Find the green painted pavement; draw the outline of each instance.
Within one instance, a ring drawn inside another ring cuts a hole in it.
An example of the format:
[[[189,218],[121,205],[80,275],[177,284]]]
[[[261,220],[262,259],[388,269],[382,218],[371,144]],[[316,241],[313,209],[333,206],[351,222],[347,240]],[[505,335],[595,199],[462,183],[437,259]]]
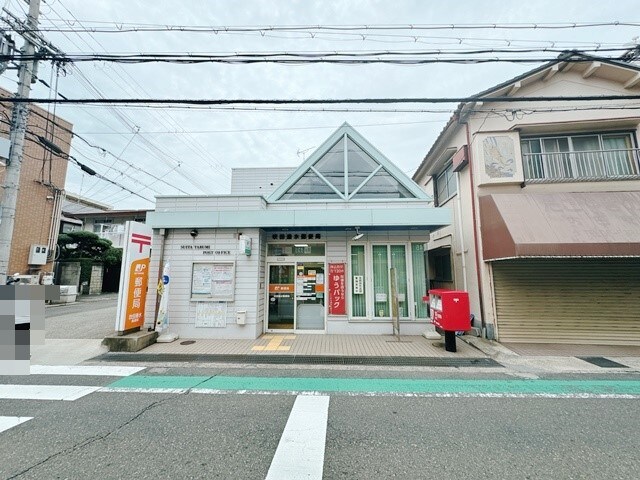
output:
[[[253,391],[306,391],[372,393],[420,393],[443,394],[522,394],[577,395],[584,394],[607,395],[640,395],[640,381],[636,380],[481,380],[436,379],[334,378],[240,377],[218,376],[211,377],[153,376],[133,375],[119,380],[109,385],[109,388],[129,388],[133,389],[190,388],[230,391],[246,390]]]

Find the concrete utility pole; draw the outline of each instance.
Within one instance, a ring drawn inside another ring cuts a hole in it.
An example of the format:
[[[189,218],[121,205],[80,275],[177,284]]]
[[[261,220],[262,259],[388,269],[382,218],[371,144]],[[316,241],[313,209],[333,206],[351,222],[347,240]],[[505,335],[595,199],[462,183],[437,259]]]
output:
[[[18,195],[25,134],[27,126],[27,118],[29,109],[27,103],[15,103],[13,107],[10,135],[11,146],[5,173],[4,193],[1,206],[2,210],[0,218],[0,285],[6,284],[6,277],[14,272],[7,272],[9,262],[15,217],[17,199]],[[37,60],[22,60],[19,69],[19,79],[18,90],[16,94],[16,98],[29,98],[33,73],[37,64]],[[30,0],[27,21],[28,28],[32,31],[36,30],[38,23],[40,0]],[[22,54],[27,57],[34,57],[36,46],[31,35],[26,35]]]

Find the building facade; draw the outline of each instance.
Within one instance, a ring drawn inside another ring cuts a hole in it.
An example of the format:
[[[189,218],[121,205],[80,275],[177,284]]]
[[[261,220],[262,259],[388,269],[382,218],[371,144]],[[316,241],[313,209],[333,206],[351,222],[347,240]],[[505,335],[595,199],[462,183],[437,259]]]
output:
[[[84,230],[95,233],[101,238],[109,240],[115,248],[123,248],[125,242],[124,238],[126,221],[145,223],[148,209],[113,210],[112,206],[67,192],[62,210],[61,232],[66,233],[70,231]]]
[[[35,275],[52,272],[55,255],[62,206],[68,161],[65,157],[69,154],[72,136],[72,124],[51,114],[39,107],[30,104],[25,138],[15,219],[8,270],[8,274]],[[0,184],[4,184],[4,168],[8,152],[9,129],[12,109],[11,104],[0,102],[0,110],[4,119],[0,122],[0,137],[6,147],[0,157]],[[64,153],[57,155],[43,145],[42,138],[56,145]],[[9,92],[0,89],[0,99],[12,96]]]
[[[171,327],[184,338],[256,338],[265,332],[391,334],[395,320],[402,334],[420,334],[428,327],[427,307],[423,300],[428,283],[424,250],[430,231],[450,224],[449,209],[434,209],[429,197],[409,178],[349,125],[344,124],[296,170],[234,170],[233,194],[218,196],[170,196],[157,198],[155,211],[148,214],[146,223],[154,228],[150,283],[146,307],[146,324],[154,325],[157,298],[155,288],[165,262],[170,264],[169,315]]]
[[[427,191],[433,192],[437,206],[450,208],[455,216],[451,225],[432,233],[428,247],[432,286],[469,290],[475,325],[488,337],[507,342],[608,344],[640,345],[640,171],[638,143],[640,115],[632,100],[598,100],[599,96],[640,95],[640,68],[632,64],[576,54],[569,54],[477,95],[486,98],[501,97],[509,101],[461,103],[412,178]],[[582,101],[553,101],[544,97],[559,97],[584,96]]]

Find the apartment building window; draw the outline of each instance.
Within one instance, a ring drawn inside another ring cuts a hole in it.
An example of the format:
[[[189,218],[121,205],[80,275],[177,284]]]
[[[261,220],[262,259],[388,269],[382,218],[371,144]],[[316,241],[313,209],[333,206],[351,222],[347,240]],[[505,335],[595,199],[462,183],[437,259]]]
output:
[[[453,170],[453,164],[449,163],[445,169],[440,174],[435,177],[435,186],[437,205],[442,205],[453,196],[457,193],[457,188],[455,174]]]
[[[632,133],[594,133],[588,134],[524,138],[521,142],[525,179],[530,180],[588,179],[612,179],[639,175],[638,162],[638,150],[635,146]]]

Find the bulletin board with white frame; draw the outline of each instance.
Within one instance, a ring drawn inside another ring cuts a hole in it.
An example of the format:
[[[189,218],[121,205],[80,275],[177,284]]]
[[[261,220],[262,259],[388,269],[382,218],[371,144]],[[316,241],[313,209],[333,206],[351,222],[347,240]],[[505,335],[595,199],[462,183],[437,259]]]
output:
[[[194,262],[192,267],[191,288],[191,301],[234,301],[235,283],[235,261],[215,261],[213,262]]]

